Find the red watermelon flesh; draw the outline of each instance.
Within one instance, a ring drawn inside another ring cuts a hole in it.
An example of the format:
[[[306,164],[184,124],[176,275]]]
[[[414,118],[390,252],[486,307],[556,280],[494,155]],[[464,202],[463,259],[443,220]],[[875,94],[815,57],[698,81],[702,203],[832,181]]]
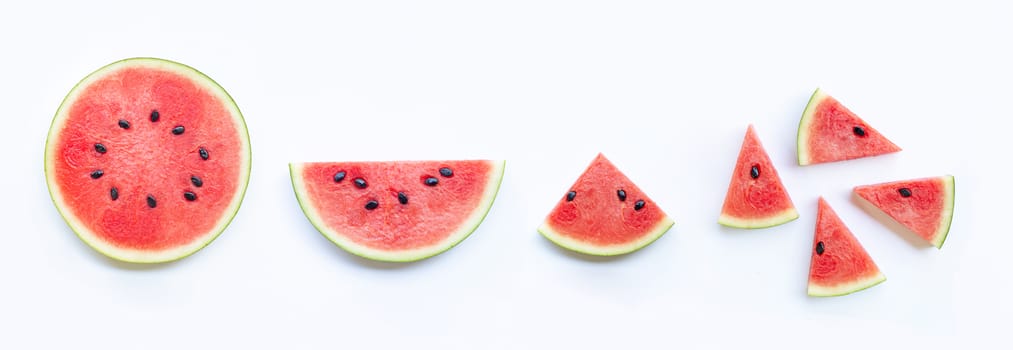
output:
[[[476,160],[447,160],[441,161],[335,162],[297,163],[289,164],[294,191],[301,207],[309,220],[324,236],[343,249],[359,256],[380,261],[413,261],[423,259],[446,251],[470,235],[484,219],[496,196],[504,171],[504,161]]]
[[[753,125],[749,125],[741,147],[718,222],[723,225],[741,228],[761,228],[779,225],[797,219],[799,215],[757,134]]]
[[[834,98],[817,88],[811,97],[803,113],[799,126],[797,141],[798,163],[804,165],[839,161],[897,152],[902,150]]]
[[[859,242],[823,198],[820,197],[811,260],[808,287],[808,295],[813,296],[836,296],[848,294],[868,288],[883,282],[886,278]]]
[[[83,241],[104,254],[115,259],[134,262],[160,262],[178,259],[193,253],[209,243],[225,228],[238,209],[244,194],[250,171],[250,147],[244,120],[231,98],[219,85],[196,70],[177,63],[158,59],[138,58],[116,62],[89,75],[70,92],[56,114],[47,140],[45,166],[48,185],[55,204],[68,223]]]
[[[854,193],[936,247],[941,248],[948,234],[953,214],[954,204],[954,176],[947,175],[936,177],[915,179],[860,186],[854,187]]]
[[[616,255],[628,253],[639,249],[653,242],[666,232],[675,223],[647,195],[606,158],[601,153],[597,156],[559,201],[538,229],[540,233],[551,241],[565,248],[590,255]]]

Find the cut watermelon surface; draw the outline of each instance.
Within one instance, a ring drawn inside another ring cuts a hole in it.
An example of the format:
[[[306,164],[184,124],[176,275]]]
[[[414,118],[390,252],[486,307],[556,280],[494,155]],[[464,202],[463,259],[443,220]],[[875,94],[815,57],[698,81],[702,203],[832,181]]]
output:
[[[818,88],[810,98],[800,121],[797,139],[798,161],[799,165],[805,165],[839,161],[886,154],[900,151],[901,149],[835,99]]]
[[[779,225],[797,219],[799,215],[770,159],[765,150],[753,126],[749,125],[738,156],[718,222],[722,225],[740,228],[763,228]]]
[[[309,221],[328,239],[350,253],[373,260],[399,262],[416,261],[436,255],[449,249],[468,237],[481,223],[492,206],[502,179],[505,165],[503,161],[479,160],[448,160],[440,161],[334,162],[290,163],[292,184],[298,201]]]
[[[251,161],[249,138],[244,120],[237,106],[222,87],[195,69],[175,62],[150,58],[135,58],[115,62],[88,75],[72,89],[58,109],[48,134],[44,160],[47,183],[54,204],[73,231],[87,244],[106,256],[123,261],[149,263],[176,260],[194,253],[214,240],[227,226],[239,208],[249,179]]]
[[[630,253],[650,244],[669,230],[674,223],[649,197],[602,154],[598,155],[559,201],[538,229],[543,236],[562,247],[585,254],[606,256]]]
[[[955,188],[953,176],[947,175],[937,177],[914,179],[859,186],[854,188],[854,193],[860,198],[866,201],[934,246],[941,249],[950,229],[954,208]]]
[[[883,282],[886,278],[859,242],[822,197],[818,200],[818,212],[813,243],[808,284],[808,295],[813,296],[834,296],[845,295],[871,287]]]

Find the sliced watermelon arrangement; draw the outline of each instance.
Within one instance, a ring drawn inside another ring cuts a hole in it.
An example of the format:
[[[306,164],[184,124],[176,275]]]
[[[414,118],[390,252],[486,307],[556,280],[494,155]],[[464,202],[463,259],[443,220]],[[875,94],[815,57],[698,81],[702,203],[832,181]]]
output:
[[[250,175],[251,160],[250,145],[245,122],[236,104],[221,86],[202,73],[183,64],[155,58],[132,58],[112,63],[88,75],[71,90],[57,110],[47,138],[44,161],[47,184],[54,204],[72,230],[87,244],[108,257],[128,262],[153,263],[176,260],[194,253],[210,243],[226,228],[240,207]]]
[[[763,228],[775,226],[797,219],[799,215],[753,126],[749,125],[738,156],[718,222],[722,225],[740,228]]]
[[[352,254],[379,261],[406,262],[421,260],[448,250],[469,236],[482,222],[494,202],[502,179],[505,165],[503,161],[479,160],[448,160],[440,161],[334,162],[290,163],[291,180],[297,200],[308,219],[327,239]]]
[[[797,139],[798,165],[805,165],[839,161],[899,152],[901,149],[835,99],[818,88],[812,95],[806,106],[799,124]]]
[[[813,296],[837,296],[849,294],[874,286],[886,280],[885,277],[863,247],[824,199],[820,197],[818,201],[818,211],[812,250],[808,287],[808,295]]]
[[[853,191],[859,197],[872,205],[940,250],[949,232],[953,213],[955,188],[953,176],[946,175],[935,177],[896,181],[855,187]]]
[[[591,163],[562,197],[538,229],[543,236],[560,246],[580,253],[605,256],[626,254],[647,246],[668,231],[674,223],[647,195],[600,152]]]

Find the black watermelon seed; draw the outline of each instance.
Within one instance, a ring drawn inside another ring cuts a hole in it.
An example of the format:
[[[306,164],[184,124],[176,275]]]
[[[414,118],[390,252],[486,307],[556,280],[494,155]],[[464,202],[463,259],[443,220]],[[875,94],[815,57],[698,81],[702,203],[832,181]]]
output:
[[[374,200],[371,200],[367,202],[365,206],[365,209],[369,210],[373,210],[377,208],[379,205],[379,203],[378,202]]]
[[[398,192],[397,195],[399,203],[403,204],[407,204],[408,203],[408,199],[407,195],[403,192]]]
[[[753,165],[750,170],[750,175],[753,179],[757,179],[760,175],[760,171],[758,165]]]
[[[107,152],[107,148],[102,144],[100,143],[96,143],[94,146],[95,149],[98,153],[103,154]]]
[[[900,188],[898,191],[902,197],[906,198],[911,196],[912,194],[911,190],[907,188]]]
[[[857,126],[853,127],[853,133],[857,136],[862,137],[866,136],[866,131],[860,126]]]
[[[571,191],[567,193],[566,198],[567,201],[573,201],[576,195],[576,193],[575,191]]]
[[[824,244],[822,241],[819,241],[816,246],[815,250],[818,255],[822,255],[824,252],[825,251]]]
[[[634,209],[637,211],[643,209],[646,204],[644,200],[637,200],[635,203]]]
[[[118,126],[124,129],[129,129],[130,127],[130,123],[127,121],[123,119],[120,119],[118,122]]]
[[[625,201],[627,196],[625,191],[621,189],[617,190],[617,195],[620,201]]]
[[[112,187],[110,190],[110,196],[113,201],[117,200],[119,196],[118,190],[116,187]]]
[[[196,187],[202,187],[203,183],[203,182],[199,177],[195,176],[191,176],[190,182]]]
[[[425,185],[432,187],[437,185],[439,182],[440,181],[436,178],[434,177],[427,177],[424,181]]]
[[[208,160],[209,156],[209,154],[205,147],[200,147],[199,150],[199,154],[200,158],[204,160]]]
[[[364,179],[360,178],[355,178],[354,181],[355,186],[361,189],[364,189],[368,187],[368,185],[366,181]]]
[[[452,177],[454,173],[453,173],[452,169],[451,169],[447,167],[443,167],[439,169],[439,171],[440,175],[444,177]]]
[[[176,126],[171,130],[172,134],[176,135],[180,135],[184,133],[185,129],[183,126]]]
[[[156,122],[158,121],[160,117],[160,113],[156,110],[152,110],[150,117],[151,122]]]
[[[346,172],[344,171],[340,171],[336,173],[333,178],[335,182],[339,183],[343,181],[346,176]]]
[[[103,176],[104,174],[103,170],[99,169],[97,170],[95,170],[89,174],[92,179],[97,179]]]
[[[195,201],[197,198],[196,194],[192,192],[188,191],[185,191],[183,195],[186,200],[189,201]]]
[[[158,205],[157,204],[156,200],[153,195],[149,194],[146,199],[147,203],[147,204],[150,208],[154,208]]]

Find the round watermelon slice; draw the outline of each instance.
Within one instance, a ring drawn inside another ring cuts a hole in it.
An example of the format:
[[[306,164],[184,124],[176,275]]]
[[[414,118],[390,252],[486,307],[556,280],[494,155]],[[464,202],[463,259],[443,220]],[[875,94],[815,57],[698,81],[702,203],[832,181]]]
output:
[[[803,113],[799,126],[797,138],[798,161],[799,165],[805,165],[839,161],[899,152],[901,148],[897,146],[834,98],[817,88],[811,97]]]
[[[108,257],[128,262],[153,263],[176,260],[194,253],[210,243],[226,228],[240,207],[249,178],[251,162],[249,138],[244,120],[236,104],[221,86],[197,70],[179,63],[153,58],[133,58],[112,63],[90,74],[72,89],[58,109],[48,135],[44,158],[47,183],[54,204],[72,230],[87,244]]]
[[[837,296],[849,294],[874,286],[886,280],[886,278],[859,242],[824,199],[820,196],[818,204],[818,212],[813,244],[808,285],[808,296]]]
[[[858,197],[866,201],[937,248],[941,248],[948,234],[953,216],[955,187],[953,176],[947,175],[935,177],[896,181],[854,187],[854,192]]]
[[[739,228],[766,228],[786,223],[796,219],[799,215],[753,126],[749,125],[738,156],[718,222],[722,225]]]
[[[481,160],[447,160],[441,161],[335,162],[290,163],[290,173],[295,194],[304,213],[312,224],[329,240],[352,254],[379,261],[406,262],[421,260],[448,250],[469,236],[481,223],[491,207],[497,194],[503,175],[505,163],[501,161]]]
[[[674,222],[649,197],[602,154],[598,155],[559,201],[538,229],[541,234],[551,241],[565,248],[585,254],[606,256],[630,253],[648,245],[658,239],[673,226]]]

